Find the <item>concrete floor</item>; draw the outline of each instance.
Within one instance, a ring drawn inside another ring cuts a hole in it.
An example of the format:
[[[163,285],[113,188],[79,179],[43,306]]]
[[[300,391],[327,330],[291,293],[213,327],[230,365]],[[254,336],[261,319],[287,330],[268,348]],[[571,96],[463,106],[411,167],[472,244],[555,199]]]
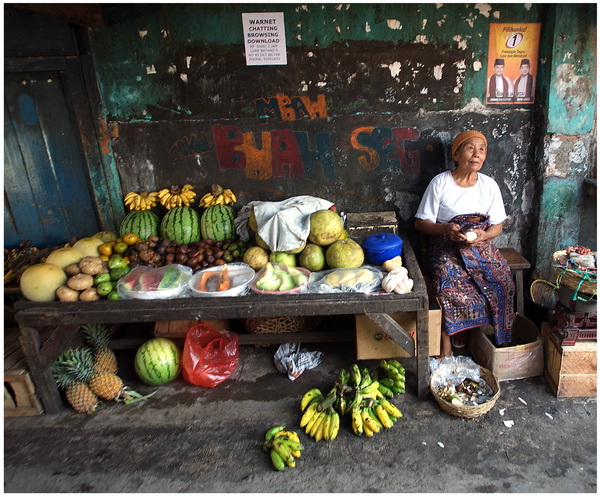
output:
[[[482,417],[469,420],[453,417],[441,410],[432,396],[422,400],[416,398],[412,360],[404,362],[408,372],[408,392],[394,399],[405,417],[392,428],[367,439],[352,434],[349,419],[343,418],[339,437],[332,442],[313,442],[298,428],[300,396],[312,386],[327,390],[334,384],[338,370],[355,362],[354,344],[307,344],[308,349],[325,351],[324,363],[292,382],[273,367],[274,348],[245,346],[241,350],[239,367],[231,378],[213,390],[189,385],[180,378],[163,387],[146,403],[129,406],[113,403],[101,405],[94,416],[80,415],[68,409],[59,414],[24,418],[4,418],[4,489],[5,493],[28,492],[262,492],[311,492],[526,493],[597,493],[597,407],[595,398],[556,399],[542,377],[501,383],[502,393],[494,408]],[[277,473],[261,449],[264,431],[277,423],[298,431],[305,449],[296,467]],[[131,387],[146,394],[153,389],[138,382],[131,368],[134,351],[119,352],[121,374]],[[360,361],[359,365],[374,368],[379,361]],[[515,421],[510,429],[503,422],[509,420]]]

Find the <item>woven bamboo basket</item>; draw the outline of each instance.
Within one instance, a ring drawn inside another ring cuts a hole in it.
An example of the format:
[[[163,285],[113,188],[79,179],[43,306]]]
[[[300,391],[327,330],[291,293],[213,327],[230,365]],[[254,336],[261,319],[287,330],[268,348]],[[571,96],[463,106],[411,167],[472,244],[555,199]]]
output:
[[[569,288],[571,290],[589,295],[595,295],[597,290],[597,276],[595,271],[588,271],[587,268],[579,266],[573,268],[567,267],[569,256],[564,249],[553,253],[553,262],[555,265],[555,278],[557,287],[562,286]]]
[[[480,372],[481,377],[488,383],[494,393],[493,398],[482,404],[473,406],[461,405],[455,405],[441,398],[430,384],[430,389],[439,406],[446,412],[451,415],[463,418],[476,418],[483,415],[492,409],[500,395],[500,385],[498,379],[492,372],[485,368],[481,367]]]
[[[313,331],[319,325],[323,318],[322,316],[291,316],[287,317],[257,318],[249,318],[244,321],[245,326],[248,332],[252,334],[264,334],[268,333],[273,334],[290,333],[306,331]]]
[[[596,275],[592,273],[583,273],[562,267],[557,267],[555,270],[555,278],[558,286],[564,286],[574,291],[590,295],[595,295],[597,287],[596,280]]]

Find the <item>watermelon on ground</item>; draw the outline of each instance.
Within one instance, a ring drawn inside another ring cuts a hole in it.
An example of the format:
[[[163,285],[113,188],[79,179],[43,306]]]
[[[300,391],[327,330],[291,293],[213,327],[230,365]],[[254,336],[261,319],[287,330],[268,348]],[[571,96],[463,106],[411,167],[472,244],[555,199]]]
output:
[[[144,343],[138,350],[135,357],[135,370],[138,376],[144,383],[155,386],[161,385],[169,382],[175,379],[179,374],[181,370],[181,352],[174,342],[166,338],[154,338]]]

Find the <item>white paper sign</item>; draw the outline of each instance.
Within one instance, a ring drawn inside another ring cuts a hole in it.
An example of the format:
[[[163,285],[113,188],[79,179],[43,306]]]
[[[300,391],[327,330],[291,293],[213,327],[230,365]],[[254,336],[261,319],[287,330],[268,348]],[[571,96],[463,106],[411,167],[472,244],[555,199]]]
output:
[[[276,12],[274,13],[242,13],[246,58],[247,66],[266,65],[287,65],[287,56],[285,35],[284,16],[284,12]]]

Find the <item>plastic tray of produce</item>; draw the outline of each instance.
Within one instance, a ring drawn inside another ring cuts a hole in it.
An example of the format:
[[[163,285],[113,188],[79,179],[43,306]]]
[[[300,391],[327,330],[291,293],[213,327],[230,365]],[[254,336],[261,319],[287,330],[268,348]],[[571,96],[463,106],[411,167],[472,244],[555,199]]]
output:
[[[292,267],[279,264],[267,263],[267,265],[257,272],[255,277],[250,284],[250,288],[255,294],[274,295],[296,294],[304,292],[310,279],[311,272],[303,267]],[[268,283],[264,278],[268,278]]]
[[[203,297],[221,297],[242,295],[248,292],[248,286],[255,276],[255,271],[248,265],[244,263],[231,263],[207,268],[194,274],[188,281],[188,286],[192,296]]]
[[[124,299],[141,299],[145,300],[177,298],[185,295],[187,291],[187,284],[193,272],[191,268],[177,264],[171,264],[169,265],[156,268],[149,266],[139,266],[133,269],[125,276],[118,281],[117,288],[119,295]]]

